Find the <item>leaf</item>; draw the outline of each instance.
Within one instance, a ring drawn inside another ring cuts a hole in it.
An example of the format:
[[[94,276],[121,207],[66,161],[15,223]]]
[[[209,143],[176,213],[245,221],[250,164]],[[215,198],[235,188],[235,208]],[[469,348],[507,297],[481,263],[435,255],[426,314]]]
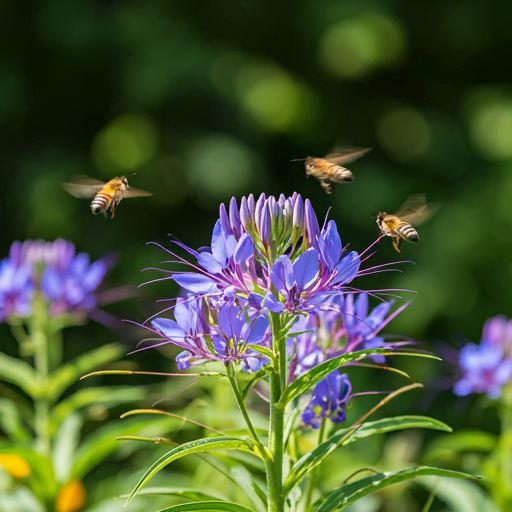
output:
[[[214,494],[206,493],[200,490],[185,488],[159,487],[151,488],[144,489],[139,492],[139,496],[143,495],[156,496],[160,495],[181,497],[196,501],[208,501],[212,500],[219,501],[226,501],[225,498],[218,496]],[[127,498],[129,495],[123,495],[122,498]]]
[[[57,482],[61,484],[66,483],[69,479],[73,461],[74,455],[80,439],[80,431],[83,424],[82,417],[77,413],[73,413],[68,415],[61,425],[54,440],[54,445],[52,453],[52,461]]]
[[[0,401],[0,426],[10,439],[12,442],[19,443],[24,443],[28,441],[32,438],[31,434],[24,424],[21,416],[15,402],[8,399],[2,398]]]
[[[292,468],[289,475],[284,484],[284,492],[285,496],[309,473],[316,467],[329,455],[340,446],[344,446],[363,438],[392,431],[414,428],[425,428],[450,432],[451,428],[442,422],[428,417],[418,416],[398,416],[400,417],[387,418],[372,422],[365,423],[348,437],[346,436],[354,429],[349,428],[341,430],[319,445],[311,451],[303,456]]]
[[[345,354],[326,361],[316,366],[291,383],[284,391],[277,405],[278,408],[283,408],[293,399],[301,395],[311,387],[315,385],[330,373],[339,367],[350,362],[359,360],[374,355],[408,355],[438,359],[437,357],[422,353],[400,351],[402,352],[394,352],[388,349],[377,348],[359,351]]]
[[[132,492],[126,503],[126,506],[144,485],[159,471],[173,461],[190,454],[206,452],[213,450],[234,449],[239,449],[247,451],[254,454],[258,453],[257,445],[251,440],[232,437],[218,437],[214,438],[204,438],[183,444],[175,448],[160,458],[150,467],[139,481]]]
[[[459,431],[449,436],[442,436],[435,439],[428,445],[422,458],[425,461],[440,458],[447,458],[463,451],[469,451],[490,452],[494,450],[498,441],[498,436],[485,431],[468,429]]]
[[[251,349],[267,357],[273,362],[275,362],[275,355],[273,351],[266,347],[259,345],[254,344],[250,344],[246,346],[246,349]]]
[[[170,427],[174,425],[178,426],[178,421],[171,418],[163,418],[159,419],[151,418],[134,418],[109,424],[97,430],[85,439],[80,445],[76,453],[75,458],[71,472],[71,477],[82,479],[87,473],[118,448],[120,444],[114,439],[119,436],[136,434],[145,429],[151,429],[153,435],[162,435],[170,430]]]
[[[254,373],[245,385],[241,391],[242,400],[245,400],[250,390],[256,383],[258,381],[265,377],[268,373],[270,371],[266,368],[268,367],[264,367],[255,373]]]
[[[215,512],[253,512],[252,510],[246,507],[233,503],[217,501],[212,501],[206,502],[182,504],[163,509],[157,512],[194,512],[198,511]]]
[[[231,468],[230,473],[234,479],[238,482],[246,495],[251,501],[255,507],[260,512],[265,512],[267,509],[267,496],[254,480],[250,472],[244,467],[239,465]]]
[[[54,499],[58,489],[57,483],[55,479],[52,465],[50,459],[30,449],[6,444],[0,444],[0,454],[16,454],[26,461],[30,466],[32,473],[28,479],[28,483],[34,493],[41,501],[52,500]]]
[[[33,398],[40,396],[43,391],[38,385],[37,376],[33,368],[27,363],[19,359],[14,358],[0,352],[0,378],[5,381],[12,383],[20,387],[26,393]]]
[[[70,396],[58,403],[53,409],[51,419],[52,425],[52,429],[57,429],[64,418],[70,413],[92,405],[100,404],[106,407],[112,407],[119,404],[137,401],[143,398],[145,393],[144,388],[136,386],[114,386],[110,387],[104,386],[105,387],[86,388],[78,390]]]
[[[122,356],[124,352],[123,348],[118,344],[106,345],[82,355],[71,361],[61,366],[50,374],[48,383],[47,394],[48,401],[55,402],[66,389],[75,382],[79,380],[82,375],[102,365],[115,360]]]
[[[394,484],[421,476],[435,476],[465,479],[471,479],[478,480],[479,478],[474,476],[459,472],[424,466],[417,467],[393,472],[380,473],[364,478],[352,483],[348,483],[333,491],[328,495],[326,499],[314,512],[330,512],[334,510],[344,510],[350,504],[367,495],[376,491]]]

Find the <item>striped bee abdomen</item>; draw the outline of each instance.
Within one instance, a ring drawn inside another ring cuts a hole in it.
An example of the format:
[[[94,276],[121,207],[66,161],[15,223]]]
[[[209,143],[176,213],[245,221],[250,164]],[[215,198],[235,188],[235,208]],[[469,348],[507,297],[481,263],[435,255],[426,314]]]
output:
[[[113,195],[103,192],[105,191],[101,191],[96,194],[91,204],[91,209],[93,214],[98,214],[103,212],[107,210],[113,198]]]
[[[405,222],[401,222],[398,228],[397,227],[397,231],[402,238],[410,242],[419,242],[419,236],[416,230],[409,224]]]

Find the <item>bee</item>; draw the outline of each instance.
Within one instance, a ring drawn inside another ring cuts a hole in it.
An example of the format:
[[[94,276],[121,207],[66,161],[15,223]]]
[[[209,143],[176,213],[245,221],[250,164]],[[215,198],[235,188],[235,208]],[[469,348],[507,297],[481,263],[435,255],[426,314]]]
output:
[[[69,193],[75,197],[82,198],[94,198],[90,206],[93,214],[98,214],[103,212],[112,219],[114,216],[117,206],[124,197],[136,197],[153,195],[151,193],[141,190],[129,187],[127,178],[124,176],[116,177],[106,183],[86,176],[77,176],[73,178],[71,183],[62,183],[63,188]]]
[[[369,152],[372,148],[340,147],[336,147],[323,158],[319,158],[309,156],[304,159],[297,159],[291,161],[305,161],[306,174],[317,178],[327,194],[331,194],[331,183],[348,183],[353,181],[354,177],[351,171],[341,166],[352,162]]]
[[[414,194],[409,197],[395,215],[391,215],[384,212],[377,213],[376,222],[379,227],[381,235],[392,237],[394,248],[400,253],[400,245],[402,240],[414,243],[419,242],[419,236],[417,231],[413,228],[412,224],[418,225],[428,220],[437,210],[440,205],[426,205],[426,197],[424,194]]]

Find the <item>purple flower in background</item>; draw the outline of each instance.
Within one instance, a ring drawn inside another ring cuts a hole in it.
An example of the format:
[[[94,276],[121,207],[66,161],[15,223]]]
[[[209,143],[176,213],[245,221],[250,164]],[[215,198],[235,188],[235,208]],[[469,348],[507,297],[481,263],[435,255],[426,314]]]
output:
[[[97,304],[97,299],[94,292],[103,279],[108,269],[107,264],[101,259],[89,265],[89,254],[81,253],[58,265],[46,267],[41,277],[41,290],[51,301],[50,313],[56,315],[77,310],[91,311]]]
[[[49,302],[49,311],[52,316],[73,311],[88,312],[94,309],[97,303],[95,291],[103,279],[108,269],[108,264],[102,259],[89,265],[89,256],[84,253],[75,255],[75,248],[73,244],[62,239],[58,239],[53,242],[46,242],[42,240],[28,240],[22,243],[16,240],[11,246],[9,257],[3,260],[0,265],[0,321],[12,313],[27,317],[31,312],[34,294],[38,293]]]
[[[488,320],[485,324],[480,345],[469,343],[461,349],[459,356],[459,363],[463,373],[462,379],[455,383],[453,390],[456,395],[464,396],[473,392],[480,393],[487,393],[488,397],[496,400],[501,395],[502,389],[512,378],[512,321],[503,316],[498,316]]]
[[[320,427],[323,419],[328,418],[334,423],[339,423],[345,421],[346,417],[345,409],[351,393],[352,387],[350,382],[346,374],[340,374],[337,369],[320,381],[314,389],[312,397],[308,405],[302,415],[302,420],[306,425],[310,425],[316,429]]]
[[[163,337],[164,341],[158,345],[171,343],[184,349],[176,358],[179,369],[184,370],[194,365],[204,364],[209,361],[221,361],[225,363],[232,361],[240,361],[244,370],[250,372],[255,372],[269,362],[268,358],[247,346],[253,344],[268,347],[269,337],[269,320],[264,316],[259,315],[250,319],[246,318],[244,312],[233,302],[222,303],[217,309],[212,309],[206,299],[201,297],[179,298],[174,311],[176,321],[163,318],[157,318],[151,322],[152,330]]]
[[[32,271],[30,266],[25,264],[18,265],[9,258],[5,258],[0,263],[0,321],[13,314],[25,317],[31,313],[32,308],[31,303],[35,288],[32,276]]]

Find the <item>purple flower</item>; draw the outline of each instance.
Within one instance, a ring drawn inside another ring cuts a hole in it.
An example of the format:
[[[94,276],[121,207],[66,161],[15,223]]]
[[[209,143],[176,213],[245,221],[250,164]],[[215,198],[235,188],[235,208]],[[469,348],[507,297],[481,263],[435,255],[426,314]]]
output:
[[[512,378],[512,320],[508,320],[503,316],[498,316],[488,320],[485,324],[480,345],[470,343],[463,347],[459,354],[459,364],[464,373],[462,379],[455,383],[453,390],[456,395],[464,396],[473,392],[480,393],[487,393],[488,397],[496,400],[501,395],[502,389]]]
[[[56,315],[73,311],[89,312],[95,308],[98,299],[94,293],[108,270],[108,264],[102,259],[89,265],[89,256],[84,253],[76,255],[73,243],[58,239],[53,242],[46,242],[42,240],[28,240],[22,243],[18,241],[12,243],[9,256],[0,263],[0,321],[14,313],[26,317],[32,312],[32,302],[35,292],[40,292],[42,297],[48,301],[50,314]]]
[[[330,221],[321,230],[309,199],[304,202],[297,193],[287,199],[282,195],[277,199],[262,194],[256,202],[252,195],[242,198],[240,210],[235,199],[230,200],[229,211],[222,204],[220,208],[220,217],[213,230],[211,245],[196,251],[177,241],[172,242],[184,249],[196,259],[197,263],[191,263],[171,251],[167,251],[176,258],[175,263],[181,263],[193,268],[196,272],[182,271],[169,271],[170,277],[188,292],[197,295],[222,295],[226,289],[232,290],[239,298],[247,299],[250,294],[254,294],[252,302],[259,308],[265,307],[273,311],[305,312],[311,310],[330,296],[343,293],[343,287],[359,274],[360,257],[355,251],[344,255],[341,241],[334,221]],[[281,296],[273,296],[271,291],[275,286]]]
[[[345,409],[351,393],[352,387],[350,382],[346,374],[340,374],[336,369],[319,382],[314,389],[312,397],[308,405],[302,415],[302,420],[306,425],[310,425],[315,429],[319,428],[323,419],[328,418],[334,423],[339,423],[345,421],[346,417]]]
[[[88,311],[93,310],[97,303],[97,299],[94,292],[103,279],[108,269],[107,265],[102,259],[89,265],[89,254],[81,253],[58,265],[46,267],[41,277],[41,291],[51,300],[50,313],[54,315],[65,313],[77,310]]]
[[[171,343],[184,349],[176,358],[179,369],[184,370],[194,365],[204,364],[209,361],[221,361],[225,363],[232,361],[240,361],[244,370],[248,372],[255,372],[269,362],[267,358],[248,346],[253,344],[268,347],[269,337],[269,320],[264,316],[258,315],[246,320],[245,313],[233,302],[227,302],[220,305],[217,309],[213,309],[206,299],[201,297],[179,298],[174,311],[176,321],[163,318],[157,318],[151,322],[152,330],[162,336],[165,341],[161,344]]]
[[[34,293],[35,287],[32,277],[32,271],[30,266],[25,264],[18,265],[9,258],[5,258],[0,263],[0,321],[13,314],[25,317],[30,315],[32,308],[31,304]]]

